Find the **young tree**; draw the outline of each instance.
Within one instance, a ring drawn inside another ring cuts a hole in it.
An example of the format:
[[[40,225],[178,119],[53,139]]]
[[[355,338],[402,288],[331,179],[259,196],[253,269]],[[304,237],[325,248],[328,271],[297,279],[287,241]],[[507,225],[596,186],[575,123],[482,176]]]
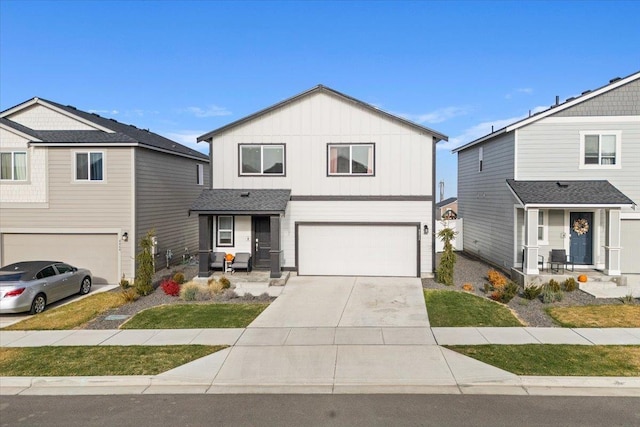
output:
[[[438,267],[436,273],[436,278],[437,282],[450,286],[454,285],[453,277],[456,258],[451,242],[457,234],[453,229],[446,227],[437,233],[437,237],[444,243],[444,250]]]
[[[138,294],[143,296],[148,295],[153,291],[153,286],[152,281],[154,273],[153,244],[153,238],[155,235],[155,230],[150,230],[140,242],[141,251],[137,255],[137,259],[138,265],[134,284]]]

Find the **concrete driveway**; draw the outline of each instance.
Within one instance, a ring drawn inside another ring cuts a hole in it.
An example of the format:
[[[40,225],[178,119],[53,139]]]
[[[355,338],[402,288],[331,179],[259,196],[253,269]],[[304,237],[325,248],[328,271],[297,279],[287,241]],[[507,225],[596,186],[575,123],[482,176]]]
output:
[[[310,327],[318,328],[379,327],[430,327],[424,300],[420,278],[360,277],[323,277],[297,276],[290,278],[281,294],[248,328],[287,328]]]

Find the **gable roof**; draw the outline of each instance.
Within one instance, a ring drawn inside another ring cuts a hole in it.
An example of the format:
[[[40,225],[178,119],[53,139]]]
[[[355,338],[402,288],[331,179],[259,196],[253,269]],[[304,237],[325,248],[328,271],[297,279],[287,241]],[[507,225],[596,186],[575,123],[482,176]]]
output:
[[[83,143],[102,144],[116,143],[136,145],[161,151],[193,158],[204,161],[210,161],[208,156],[174,141],[152,132],[119,122],[114,119],[108,119],[94,113],[90,113],[68,106],[37,97],[2,112],[2,123],[10,121],[7,125],[37,138],[33,143],[52,143],[59,144],[64,143],[79,144]],[[43,105],[92,125],[99,129],[93,130],[74,131],[68,130],[34,130],[11,121],[6,116],[34,104]],[[16,125],[25,129],[17,129]],[[29,133],[23,130],[28,129]]]
[[[291,191],[287,189],[205,189],[200,195],[193,204],[190,211],[194,212],[212,214],[275,214],[284,213],[289,200]]]
[[[436,131],[379,109],[369,104],[325,86],[318,85],[306,91],[245,117],[219,128],[205,134],[197,138],[198,142],[210,140],[213,137],[223,132],[241,125],[254,119],[281,108],[296,101],[316,93],[326,93],[340,98],[347,102],[354,104],[376,114],[401,123],[410,127],[420,132],[426,132],[431,134],[439,140],[447,141],[449,137]]]
[[[523,127],[554,114],[572,107],[581,103],[634,81],[640,79],[640,71],[626,77],[613,79],[606,85],[591,91],[585,91],[580,96],[568,98],[564,103],[551,106],[547,109],[520,120],[461,146],[452,150],[453,154],[459,152],[500,135],[504,134]]]
[[[507,179],[507,183],[512,192],[522,205],[532,207],[580,205],[611,207],[626,207],[635,203],[607,180],[561,181],[526,181]]]
[[[457,197],[452,197],[445,199],[437,203],[436,204],[435,206],[439,208],[445,206],[454,202],[457,201]]]

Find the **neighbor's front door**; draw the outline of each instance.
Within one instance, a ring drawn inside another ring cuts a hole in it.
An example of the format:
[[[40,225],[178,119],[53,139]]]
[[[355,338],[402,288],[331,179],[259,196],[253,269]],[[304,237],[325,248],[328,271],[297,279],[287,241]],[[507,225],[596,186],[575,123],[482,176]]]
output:
[[[260,268],[269,268],[270,264],[271,234],[270,231],[270,217],[253,217],[254,241],[253,267]]]
[[[570,254],[572,257],[575,264],[589,265],[593,264],[592,252],[593,242],[592,236],[593,226],[593,212],[571,212],[569,225],[570,229]],[[586,220],[587,230],[585,233],[584,228],[579,227],[585,224]]]

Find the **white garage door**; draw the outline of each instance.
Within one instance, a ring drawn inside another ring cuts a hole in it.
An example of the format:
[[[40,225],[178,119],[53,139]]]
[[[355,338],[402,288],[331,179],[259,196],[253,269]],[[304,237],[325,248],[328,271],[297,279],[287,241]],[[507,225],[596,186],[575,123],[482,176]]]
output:
[[[78,267],[82,267],[90,269],[94,277],[94,283],[118,283],[118,240],[116,234],[7,234],[2,234],[2,261],[4,265],[27,260],[48,260],[65,262]]]
[[[298,226],[298,275],[375,276],[417,277],[418,273],[418,245],[417,236],[418,230],[415,225],[340,225],[322,224],[302,225]]]

